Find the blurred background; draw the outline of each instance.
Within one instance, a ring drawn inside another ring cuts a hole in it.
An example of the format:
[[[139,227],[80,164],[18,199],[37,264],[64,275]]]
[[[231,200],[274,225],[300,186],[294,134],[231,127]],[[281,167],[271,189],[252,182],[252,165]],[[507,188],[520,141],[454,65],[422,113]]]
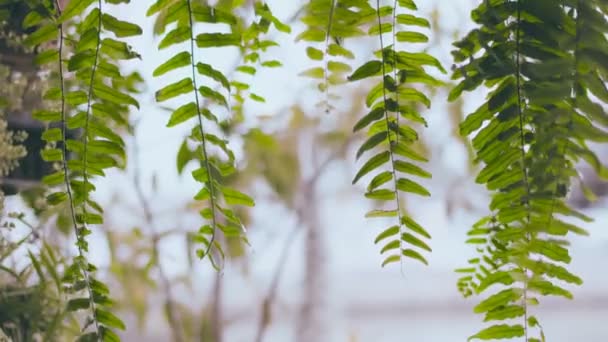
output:
[[[250,245],[227,239],[227,260],[218,274],[206,259],[200,262],[193,252],[191,233],[201,225],[198,205],[192,198],[199,188],[189,174],[196,166],[185,157],[193,147],[184,142],[191,126],[165,127],[173,106],[161,107],[154,99],[154,92],[172,80],[153,78],[151,72],[177,50],[156,50],[159,39],[153,32],[155,20],[144,16],[150,1],[132,0],[130,5],[112,7],[115,16],[140,24],[145,34],[128,41],[144,60],[124,64],[124,71],[139,88],[140,111],[128,114],[129,128],[123,131],[129,154],[127,167],[96,181],[96,197],[105,209],[105,224],[95,228],[91,237],[90,258],[99,267],[98,276],[107,281],[128,328],[124,341],[212,341],[216,342],[283,341],[418,341],[439,342],[462,341],[482,327],[481,318],[471,312],[478,298],[463,299],[457,290],[455,268],[463,267],[476,251],[464,243],[469,226],[487,213],[488,193],[474,182],[477,165],[473,166],[468,141],[458,136],[458,122],[481,103],[485,94],[477,91],[452,104],[446,101],[451,84],[447,75],[436,74],[447,86],[424,90],[432,99],[432,108],[421,112],[429,123],[417,148],[431,159],[426,169],[434,176],[424,184],[432,193],[431,199],[405,198],[407,211],[433,235],[428,268],[417,263],[381,268],[380,248],[372,243],[383,223],[363,218],[373,204],[363,198],[364,187],[350,185],[358,165],[353,157],[364,136],[352,135],[352,126],[366,112],[362,100],[372,84],[341,85],[331,90],[338,95],[329,114],[317,104],[324,98],[312,81],[297,75],[312,65],[305,55],[305,44],[294,42],[293,35],[271,32],[268,37],[281,44],[266,53],[283,63],[283,68],[262,70],[253,77],[232,72],[240,57],[237,50],[205,51],[197,57],[238,79],[245,78],[252,91],[265,97],[266,102],[245,101],[242,120],[232,123],[225,132],[237,156],[238,175],[229,180],[256,199],[256,207],[242,211]],[[608,342],[608,199],[608,185],[596,179],[584,164],[579,171],[598,195],[596,202],[587,200],[577,185],[568,200],[596,220],[587,226],[591,237],[572,237],[572,271],[584,280],[584,286],[572,289],[575,300],[543,299],[539,314],[548,342]],[[3,242],[34,236],[42,237],[72,256],[75,252],[69,234],[44,214],[33,196],[7,196],[4,209],[6,222],[2,235]],[[451,65],[451,42],[472,28],[469,13],[476,1],[462,0],[419,0],[420,16],[433,19],[427,51],[441,60],[447,70]],[[304,30],[299,18],[302,1],[267,1],[276,16],[290,25],[296,34]],[[360,65],[379,46],[371,39],[344,43],[357,54],[352,67]],[[27,249],[45,249],[34,241],[2,261],[3,269],[28,264]],[[25,71],[13,85],[27,87]],[[596,147],[602,161],[607,159],[608,149]],[[0,303],[0,322],[9,305],[6,301]],[[8,284],[10,277],[2,274],[0,284]],[[174,81],[185,76],[177,72]]]

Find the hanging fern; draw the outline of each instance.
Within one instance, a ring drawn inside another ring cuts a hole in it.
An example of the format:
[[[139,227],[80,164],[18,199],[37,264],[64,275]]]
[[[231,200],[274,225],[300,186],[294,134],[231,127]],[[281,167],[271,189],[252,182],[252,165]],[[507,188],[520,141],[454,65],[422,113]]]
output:
[[[268,5],[260,1],[254,2],[254,10],[255,20],[247,27],[243,29],[241,34],[243,38],[241,50],[243,61],[236,69],[238,73],[254,77],[257,73],[259,67],[268,68],[275,68],[283,66],[280,60],[274,59],[263,60],[263,55],[269,48],[279,46],[275,41],[264,37],[268,32],[272,24],[279,31],[285,33],[290,33],[292,29],[273,15]],[[240,80],[232,80],[230,84],[235,90],[232,95],[235,102],[231,109],[234,116],[240,121],[243,117],[243,106],[247,97],[253,101],[262,102],[266,102],[264,97],[251,91],[250,86],[246,81]]]
[[[300,75],[318,80],[317,89],[324,94],[324,98],[317,105],[325,108],[325,112],[329,114],[334,108],[331,101],[339,98],[330,88],[347,82],[346,75],[352,71],[351,66],[346,62],[355,58],[355,54],[344,46],[344,40],[365,36],[365,31],[358,27],[369,21],[371,15],[374,11],[367,1],[321,0],[312,0],[306,5],[305,14],[300,20],[307,26],[305,30],[296,37],[296,41],[305,41],[311,43],[306,49],[306,54],[310,60],[321,65],[310,68],[300,73]]]
[[[386,170],[376,174],[369,183],[365,197],[374,200],[391,202],[391,208],[373,210],[367,213],[366,217],[396,218],[395,224],[387,228],[377,236],[375,243],[384,242],[381,253],[387,255],[381,265],[402,261],[403,257],[415,259],[427,265],[427,261],[420,251],[432,251],[424,239],[431,239],[429,233],[412,218],[406,214],[400,195],[404,192],[424,196],[430,196],[429,192],[421,185],[408,177],[431,178],[430,174],[415,163],[426,162],[426,158],[414,151],[411,146],[419,139],[418,134],[408,123],[416,123],[426,125],[426,120],[413,108],[412,103],[420,103],[430,108],[430,101],[423,93],[411,86],[415,83],[436,85],[441,83],[427,73],[424,66],[432,66],[445,73],[445,71],[435,58],[423,52],[397,51],[396,42],[423,43],[428,40],[424,34],[416,31],[401,31],[401,25],[410,26],[430,26],[426,20],[401,11],[413,11],[417,9],[412,1],[399,1],[392,6],[381,6],[378,0],[374,12],[376,22],[367,32],[373,36],[378,36],[380,43],[380,50],[375,55],[380,59],[369,61],[361,66],[348,78],[352,82],[374,76],[381,76],[382,80],[373,87],[367,96],[366,103],[371,110],[368,114],[358,121],[354,127],[355,132],[368,127],[368,137],[357,152],[356,157],[360,158],[364,153],[380,148],[384,149],[366,161],[354,178],[353,185],[363,177],[387,165]],[[392,35],[394,44],[386,45],[384,37],[388,32]]]
[[[482,88],[489,92],[483,104],[460,123],[460,135],[470,138],[480,170],[475,179],[490,192],[489,214],[473,225],[466,240],[479,254],[469,260],[457,285],[464,296],[483,296],[474,310],[491,324],[469,338],[482,340],[524,337],[526,341],[545,341],[545,334],[533,310],[543,296],[572,297],[567,284],[582,285],[582,279],[566,269],[571,260],[568,234],[588,234],[575,220],[588,222],[592,219],[568,206],[565,200],[574,178],[580,178],[575,167],[581,160],[592,166],[600,177],[608,180],[608,169],[589,147],[589,143],[608,142],[608,117],[603,106],[608,100],[607,76],[608,72],[608,7],[605,0],[483,0],[470,15],[478,26],[455,44],[453,79],[459,82],[449,95],[450,102],[460,98],[462,93]],[[126,0],[44,0],[34,1],[0,0],[0,19],[4,36],[17,26],[7,9],[31,7],[22,24],[28,53],[34,50],[37,64],[51,71],[44,106],[33,113],[33,118],[45,122],[43,159],[55,165],[55,172],[42,179],[48,190],[47,202],[67,216],[76,238],[77,255],[63,273],[68,312],[87,315],[79,340],[119,341],[114,329],[125,329],[124,323],[110,311],[112,303],[108,287],[95,277],[96,269],[88,260],[90,226],[103,223],[103,208],[93,199],[94,177],[103,177],[107,169],[126,166],[125,143],[116,130],[129,131],[128,111],[139,106],[134,85],[142,80],[137,74],[123,75],[118,62],[141,57],[120,39],[142,34],[141,27],[110,15],[104,6],[130,2]],[[418,179],[432,177],[422,166],[428,160],[413,148],[419,139],[418,127],[427,125],[418,108],[431,106],[431,100],[419,88],[442,86],[432,73],[447,73],[437,59],[418,48],[428,42],[429,20],[419,16],[413,0],[310,0],[304,3],[303,30],[295,39],[307,42],[306,55],[315,65],[300,74],[315,80],[323,98],[319,103],[328,113],[335,107],[336,87],[348,81],[374,81],[365,101],[370,111],[356,122],[353,132],[366,131],[366,138],[356,153],[356,159],[369,155],[353,179],[353,184],[370,177],[365,196],[378,205],[365,216],[392,222],[376,236],[375,243],[382,244],[383,265],[414,259],[426,264],[431,235],[406,212],[403,195],[431,196]],[[267,36],[271,28],[290,34],[290,27],[279,20],[264,1],[226,0],[155,0],[146,13],[157,18],[153,31],[162,36],[157,49],[179,49],[152,72],[156,78],[184,70],[188,75],[164,86],[155,92],[156,102],[185,99],[171,114],[167,127],[192,122],[191,132],[178,151],[178,172],[192,159],[200,164],[191,174],[201,187],[193,197],[205,207],[200,213],[204,222],[194,235],[199,258],[208,257],[213,267],[219,269],[225,256],[222,236],[246,240],[244,228],[232,205],[254,206],[254,199],[227,185],[237,166],[227,138],[221,137],[233,122],[243,121],[246,98],[264,103],[265,97],[252,91],[248,79],[264,68],[280,67],[283,63],[265,53],[278,43]],[[242,55],[235,80],[205,61],[202,52],[210,48],[230,48]],[[379,43],[379,50],[353,72],[350,62],[356,55],[345,45],[357,38],[370,38]]]
[[[116,85],[124,84],[124,78],[116,65],[116,61],[138,57],[126,43],[109,37],[102,38],[103,32],[111,33],[118,38],[142,34],[138,25],[120,20],[105,12],[101,1],[72,1],[61,11],[58,3],[48,2],[46,7],[39,6],[23,20],[26,27],[39,25],[38,29],[25,40],[27,46],[50,46],[36,57],[39,64],[57,63],[58,85],[45,93],[44,98],[59,103],[59,109],[42,109],[33,114],[34,118],[50,123],[50,128],[42,135],[51,147],[41,151],[44,161],[60,164],[59,170],[43,179],[44,183],[50,187],[63,186],[62,190],[55,191],[47,196],[49,204],[56,205],[67,201],[71,220],[76,238],[78,253],[73,264],[66,269],[64,280],[69,293],[73,294],[67,305],[68,311],[88,310],[89,314],[83,330],[82,340],[118,340],[118,336],[110,329],[125,329],[124,323],[108,310],[112,304],[107,286],[93,276],[96,269],[87,259],[88,246],[87,237],[91,232],[89,226],[103,223],[103,208],[89,196],[95,188],[91,181],[94,176],[104,176],[104,169],[125,165],[124,141],[110,128],[113,115],[126,111],[128,106],[140,107],[136,100]],[[75,34],[67,29],[73,18],[83,15],[84,19],[76,24]],[[68,139],[68,131],[79,131],[80,138]],[[85,332],[90,325],[94,325],[94,331]],[[68,88],[68,79],[74,84]],[[87,295],[78,295],[83,289]],[[55,39],[57,48],[51,47]]]
[[[214,268],[219,269],[219,265],[211,251],[215,249],[223,259],[223,249],[217,238],[219,230],[227,236],[244,237],[244,227],[235,212],[226,205],[242,205],[253,206],[254,202],[250,197],[233,188],[221,184],[222,178],[231,175],[235,169],[234,162],[235,158],[226,141],[211,132],[210,127],[219,125],[218,117],[202,104],[203,99],[229,110],[229,103],[225,95],[209,86],[203,85],[199,87],[197,76],[206,77],[220,84],[225,92],[230,92],[230,83],[224,74],[209,64],[197,62],[195,54],[198,49],[226,47],[243,47],[243,37],[235,28],[238,19],[230,12],[188,0],[159,0],[150,7],[146,15],[150,16],[160,12],[167,13],[163,25],[177,24],[174,29],[166,33],[159,44],[159,50],[188,42],[187,50],[178,53],[155,69],[154,76],[160,76],[177,69],[190,67],[191,75],[168,85],[156,92],[156,101],[161,102],[186,94],[192,96],[192,101],[182,105],[173,112],[167,125],[171,127],[195,118],[197,122],[189,138],[200,146],[198,158],[201,162],[201,167],[192,172],[194,179],[202,184],[202,189],[193,197],[199,201],[208,201],[209,206],[201,211],[202,217],[209,222],[200,228],[194,240],[203,245],[196,253],[201,258],[208,256]],[[195,33],[195,23],[226,25],[230,29],[230,33],[216,32]],[[212,156],[211,146],[216,147],[224,153],[223,158]],[[225,205],[220,202],[222,195]]]
[[[589,162],[601,174],[607,175],[598,158],[586,145],[586,141],[606,141],[608,134],[594,124],[606,124],[604,111],[588,97],[589,91],[600,98],[606,94],[604,74],[592,66],[605,56],[608,45],[602,28],[606,28],[605,9],[598,1],[485,1],[473,11],[472,18],[480,26],[454,45],[458,48],[453,54],[457,62],[468,62],[456,68],[453,78],[462,80],[449,96],[454,100],[464,90],[472,90],[484,84],[492,89],[486,102],[464,120],[460,128],[463,135],[474,134],[473,143],[478,161],[486,165],[477,175],[477,181],[493,193],[490,209],[493,214],[474,225],[467,242],[476,246],[481,256],[468,261],[472,267],[456,270],[464,274],[457,285],[465,296],[495,291],[475,307],[475,312],[485,314],[485,321],[501,321],[513,319],[512,323],[494,324],[469,338],[486,339],[525,337],[527,341],[545,341],[544,333],[530,307],[539,304],[538,296],[552,295],[572,298],[572,294],[563,287],[563,283],[581,284],[582,280],[563,266],[571,261],[566,237],[569,233],[586,234],[585,230],[565,220],[569,217],[590,221],[588,217],[568,207],[564,200],[570,188],[571,178],[576,176],[575,163],[581,158]],[[540,332],[533,338],[530,329],[536,327]]]

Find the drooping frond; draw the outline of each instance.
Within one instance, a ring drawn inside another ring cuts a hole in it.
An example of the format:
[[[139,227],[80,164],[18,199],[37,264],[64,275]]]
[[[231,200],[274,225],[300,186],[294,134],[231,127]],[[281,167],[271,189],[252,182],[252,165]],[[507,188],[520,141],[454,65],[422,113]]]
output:
[[[55,65],[59,83],[46,92],[44,98],[49,101],[49,106],[33,113],[34,118],[49,122],[49,129],[41,136],[50,146],[42,152],[43,160],[60,164],[59,170],[43,179],[44,183],[50,187],[63,188],[48,195],[46,200],[53,205],[67,202],[70,217],[74,230],[78,252],[73,264],[67,268],[63,278],[72,297],[68,303],[68,311],[86,310],[90,314],[83,329],[82,340],[118,340],[118,336],[111,329],[125,329],[124,323],[108,310],[111,304],[108,287],[94,277],[96,267],[87,260],[88,244],[86,237],[91,233],[89,226],[103,223],[103,208],[90,197],[95,188],[92,182],[93,176],[105,176],[104,169],[125,166],[126,156],[123,139],[112,130],[127,121],[121,118],[128,112],[130,106],[139,107],[138,102],[128,93],[133,92],[116,64],[120,60],[132,59],[139,56],[119,38],[142,34],[139,26],[119,19],[106,12],[102,1],[82,1],[72,1],[61,10],[58,2],[50,3],[46,6],[38,6],[27,15],[23,23],[25,27],[40,26],[25,41],[26,45],[48,47],[37,55],[37,63]],[[76,18],[75,30],[68,29]],[[87,332],[87,327],[93,325],[94,331]],[[53,108],[52,103],[59,103],[58,108]],[[79,295],[84,290],[86,295]]]
[[[334,108],[330,101],[339,97],[330,90],[331,86],[347,83],[346,75],[353,70],[347,62],[355,57],[352,51],[345,47],[344,43],[347,39],[365,36],[365,32],[359,27],[370,19],[370,15],[375,12],[366,0],[349,1],[341,0],[311,0],[306,6],[305,13],[301,20],[307,28],[296,37],[296,41],[304,41],[310,44],[306,49],[306,53],[309,59],[322,65],[313,67],[301,72],[300,75],[318,80],[317,88],[324,94],[324,99],[319,102],[318,106],[324,107],[325,112],[329,113]]]
[[[271,26],[274,26],[276,30],[285,33],[291,33],[291,28],[274,16],[268,5],[257,0],[254,5],[254,12],[255,18],[253,22],[242,30],[241,34],[243,38],[241,50],[243,61],[236,69],[237,73],[254,77],[257,73],[259,68],[275,68],[283,66],[280,60],[271,58],[266,60],[265,54],[269,48],[278,46],[278,43],[266,36]],[[243,80],[232,80],[231,85],[234,90],[232,95],[235,102],[232,106],[232,111],[237,120],[243,116],[243,106],[246,98],[259,102],[264,102],[266,101],[264,96],[251,91],[250,84]]]
[[[465,296],[493,291],[491,295],[476,306],[475,311],[486,315],[484,321],[500,321],[516,319],[508,324],[495,324],[470,337],[480,339],[508,338],[525,336],[527,341],[544,341],[544,334],[530,308],[539,303],[538,296],[552,295],[572,298],[571,293],[563,287],[565,283],[581,284],[582,280],[563,267],[571,261],[566,237],[569,233],[586,234],[584,230],[568,221],[568,217],[590,221],[588,217],[568,207],[564,200],[576,175],[575,164],[581,158],[591,163],[600,174],[607,174],[597,157],[586,145],[586,141],[606,141],[608,134],[596,125],[606,125],[605,114],[587,95],[607,95],[598,51],[607,51],[605,9],[595,1],[485,1],[473,11],[472,18],[479,26],[456,43],[455,60],[462,65],[456,67],[453,78],[462,79],[449,96],[454,100],[462,91],[475,89],[482,85],[491,88],[487,100],[461,123],[461,135],[473,135],[472,143],[476,153],[476,161],[484,165],[476,180],[493,193],[489,209],[494,213],[471,228],[469,242],[476,246],[481,256],[468,261],[471,266],[457,271],[464,273],[457,286]],[[539,327],[538,337],[530,337],[530,327]]]
[[[413,1],[399,1],[391,6],[380,6],[379,0],[371,16],[374,22],[368,30],[368,34],[379,37],[380,50],[375,53],[376,59],[367,62],[356,70],[349,78],[351,82],[381,75],[382,80],[373,87],[365,100],[370,112],[358,121],[354,127],[355,132],[367,128],[368,136],[357,152],[357,159],[369,152],[374,151],[374,156],[367,160],[357,173],[353,181],[355,183],[368,174],[376,173],[369,183],[365,196],[370,199],[389,203],[388,209],[371,210],[366,216],[388,218],[396,221],[378,235],[375,242],[384,244],[381,253],[386,255],[383,265],[401,261],[403,257],[415,259],[427,264],[427,260],[420,251],[432,251],[425,240],[431,238],[428,232],[406,213],[400,195],[407,193],[422,196],[430,196],[429,192],[412,177],[431,178],[431,174],[421,168],[420,163],[426,162],[426,158],[415,151],[412,146],[419,138],[418,133],[409,125],[414,123],[426,125],[426,121],[415,108],[418,103],[430,108],[430,100],[420,91],[412,85],[418,83],[436,85],[441,83],[428,74],[424,67],[431,66],[445,72],[437,59],[423,52],[413,52],[398,50],[397,43],[425,43],[428,39],[424,33],[407,29],[418,26],[429,27],[428,21],[412,14],[417,8]],[[394,44],[387,44],[385,38],[388,33],[392,36]]]
[[[231,85],[224,73],[209,64],[197,61],[196,52],[202,49],[229,47],[243,48],[244,37],[237,27],[237,19],[231,11],[202,4],[189,0],[158,0],[147,11],[148,17],[160,12],[165,14],[163,25],[175,25],[173,29],[164,34],[159,44],[159,50],[171,47],[186,47],[183,51],[177,53],[154,70],[154,76],[161,76],[177,69],[190,68],[190,75],[176,82],[167,85],[156,92],[156,101],[163,102],[182,95],[189,95],[191,100],[177,108],[172,114],[166,126],[171,127],[195,119],[196,123],[193,128],[189,139],[198,145],[197,158],[202,165],[191,173],[195,180],[202,184],[202,188],[194,197],[197,201],[207,202],[208,206],[199,213],[208,222],[200,227],[194,239],[203,246],[196,251],[200,258],[208,257],[215,269],[220,267],[212,252],[216,250],[222,259],[224,254],[223,249],[217,238],[220,232],[227,236],[244,237],[244,227],[234,211],[228,205],[255,205],[251,198],[237,190],[222,184],[222,178],[230,176],[234,171],[234,154],[230,149],[227,141],[214,134],[212,128],[217,128],[219,124],[218,117],[210,109],[211,103],[229,110],[229,100],[225,94],[230,94]],[[196,33],[196,23],[218,26],[218,31],[212,32]],[[221,156],[213,155],[213,148],[222,152]],[[199,77],[213,82],[200,84]],[[207,101],[209,105],[204,105],[203,101]]]

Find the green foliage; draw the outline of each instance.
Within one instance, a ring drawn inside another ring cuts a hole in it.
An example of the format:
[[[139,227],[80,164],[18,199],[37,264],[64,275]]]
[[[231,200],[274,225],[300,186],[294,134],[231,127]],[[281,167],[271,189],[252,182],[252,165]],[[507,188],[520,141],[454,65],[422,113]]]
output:
[[[581,279],[567,270],[563,265],[570,263],[567,234],[587,234],[583,229],[567,221],[568,217],[591,220],[566,205],[564,199],[571,185],[572,178],[578,176],[574,166],[581,158],[591,164],[601,176],[606,170],[585,143],[604,140],[608,136],[597,124],[606,125],[601,119],[604,114],[592,98],[601,99],[606,93],[604,72],[597,58],[608,50],[608,42],[605,37],[606,9],[599,1],[485,1],[472,12],[472,18],[479,26],[455,44],[454,59],[463,64],[456,67],[452,78],[462,80],[450,93],[450,100],[460,96],[462,91],[475,89],[483,84],[491,89],[486,101],[474,112],[468,115],[459,128],[462,135],[473,135],[472,144],[476,153],[476,161],[484,164],[476,179],[492,192],[491,215],[480,220],[470,231],[468,243],[475,245],[481,256],[469,261],[470,267],[456,271],[464,274],[457,285],[465,296],[503,289],[492,294],[475,307],[475,312],[485,314],[485,321],[520,319],[521,325],[495,324],[473,335],[471,339],[493,339],[525,336],[526,340],[544,340],[542,330],[530,313],[530,306],[538,304],[538,296],[552,295],[573,298],[563,283],[582,284]],[[539,338],[532,338],[529,329],[536,326],[540,329]]]
[[[351,82],[381,76],[381,81],[373,86],[366,99],[366,104],[370,111],[354,125],[354,132],[367,128],[367,140],[361,145],[356,154],[357,159],[370,152],[374,155],[366,161],[354,177],[353,184],[368,174],[376,173],[369,183],[365,197],[370,199],[391,203],[389,209],[378,209],[370,211],[366,216],[370,217],[391,218],[395,223],[381,232],[376,238],[375,243],[384,242],[381,253],[386,255],[382,265],[402,261],[404,257],[428,263],[421,251],[431,252],[431,247],[422,239],[430,239],[430,234],[406,213],[401,195],[407,193],[425,197],[431,195],[425,188],[411,177],[430,178],[432,175],[416,164],[427,160],[412,150],[413,144],[419,140],[419,134],[409,125],[414,124],[422,124],[426,126],[426,122],[417,110],[417,104],[430,107],[430,100],[421,92],[412,86],[416,83],[440,84],[437,80],[428,74],[424,67],[433,66],[442,72],[446,72],[435,58],[423,52],[410,52],[398,50],[398,42],[427,42],[426,36],[422,32],[402,31],[413,26],[429,27],[428,22],[407,12],[417,10],[413,2],[398,1],[392,6],[381,7],[379,1],[375,9],[364,17],[374,18],[375,22],[368,30],[369,35],[378,36],[381,48],[373,54],[377,59],[366,62],[348,77]],[[383,37],[389,34],[392,38],[392,44],[386,45]]]
[[[125,166],[126,158],[123,139],[113,132],[113,128],[124,124],[119,113],[127,113],[130,105],[139,108],[138,102],[129,94],[134,91],[128,77],[122,75],[116,63],[121,60],[140,57],[125,43],[111,36],[118,38],[141,34],[141,29],[137,25],[120,20],[104,12],[101,1],[70,1],[61,13],[51,4],[44,8],[34,8],[28,24],[39,27],[25,39],[25,44],[33,47],[41,44],[52,46],[51,41],[58,40],[56,46],[48,48],[44,53],[54,57],[58,75],[58,83],[44,94],[45,99],[59,103],[59,108],[35,112],[34,117],[56,126],[46,131],[43,137],[50,146],[41,153],[45,161],[56,162],[61,166],[55,173],[45,177],[44,182],[50,188],[60,187],[46,197],[49,204],[56,205],[68,202],[70,220],[75,234],[78,253],[73,264],[66,269],[63,278],[69,293],[75,298],[68,301],[67,311],[87,311],[89,315],[83,329],[82,340],[114,340],[115,334],[112,329],[124,329],[124,323],[110,312],[111,303],[107,286],[93,277],[96,267],[87,261],[88,243],[86,238],[91,232],[89,226],[103,223],[103,208],[90,197],[95,188],[91,181],[92,177],[105,175],[104,169]],[[69,20],[83,16],[82,20],[74,24],[74,31],[68,29],[72,24]],[[81,133],[74,139],[68,138],[68,130]],[[86,332],[88,326],[94,326],[94,331]],[[105,32],[111,33],[108,37],[102,38]],[[73,86],[68,87],[68,80],[73,81]]]
[[[191,76],[166,86],[156,92],[156,101],[161,102],[183,95],[189,95],[192,100],[173,111],[168,126],[173,126],[195,118],[197,122],[188,140],[198,145],[194,152],[188,149],[188,141],[184,142],[179,154],[178,168],[182,169],[189,160],[194,159],[200,162],[201,166],[192,172],[194,179],[202,184],[202,189],[193,197],[198,201],[203,201],[209,203],[200,213],[203,219],[209,222],[202,225],[193,239],[203,247],[196,250],[200,259],[208,256],[214,268],[219,269],[221,264],[215,258],[223,259],[224,251],[218,239],[218,231],[229,237],[240,237],[246,241],[243,224],[235,212],[228,206],[237,205],[253,206],[254,202],[249,196],[237,190],[222,184],[224,179],[235,173],[234,154],[227,145],[228,141],[211,132],[213,126],[220,127],[218,116],[211,111],[210,103],[230,111],[229,99],[222,92],[229,94],[234,83],[230,84],[227,76],[209,64],[197,62],[195,44],[200,49],[230,47],[236,47],[249,53],[248,61],[257,62],[259,57],[257,50],[265,48],[259,39],[259,35],[266,32],[271,22],[277,27],[283,28],[282,24],[273,16],[266,5],[256,2],[256,14],[262,19],[257,23],[253,23],[247,30],[242,30],[239,19],[230,12],[235,8],[216,8],[189,0],[179,1],[169,1],[159,0],[148,9],[147,16],[159,13],[164,17],[158,28],[160,32],[164,32],[166,26],[175,22],[177,27],[166,33],[159,44],[159,50],[171,46],[177,46],[186,41],[190,43],[186,50],[175,55],[158,67],[154,72],[155,77],[180,68],[191,68]],[[229,28],[230,32],[208,32],[196,34],[195,23],[213,24]],[[197,76],[205,77],[214,81],[218,85],[214,88],[204,85],[198,86]],[[251,74],[255,73],[254,66],[241,66],[238,70]],[[212,148],[217,148],[224,155],[213,155]],[[242,103],[243,97],[239,95],[236,100]]]
[[[573,220],[592,220],[567,205],[565,198],[578,174],[574,166],[584,160],[603,178],[608,180],[608,170],[588,144],[608,142],[608,117],[602,105],[608,101],[608,38],[607,5],[601,0],[483,0],[470,15],[477,26],[455,44],[452,80],[457,82],[447,100],[460,100],[463,91],[490,90],[485,101],[459,124],[460,138],[471,137],[470,146],[479,169],[475,179],[491,193],[489,213],[470,228],[467,242],[480,253],[459,270],[458,288],[464,296],[484,296],[473,310],[491,324],[468,339],[509,339],[523,337],[528,341],[545,341],[544,331],[530,308],[540,303],[540,296],[573,297],[566,285],[583,283],[581,278],[566,269],[571,260],[568,234],[587,235]],[[96,266],[88,261],[88,239],[92,227],[103,223],[104,210],[93,198],[95,177],[104,177],[108,169],[126,167],[125,141],[119,133],[130,132],[129,111],[140,108],[135,96],[142,80],[137,72],[126,76],[119,67],[121,61],[143,59],[123,39],[143,34],[139,26],[106,12],[106,6],[130,1],[121,0],[50,1],[0,0],[0,43],[31,53],[39,68],[50,72],[43,106],[34,105],[33,118],[45,123],[43,159],[54,164],[54,172],[43,178],[46,200],[60,227],[68,225],[76,238],[77,256],[65,266],[46,244],[37,252],[29,251],[29,266],[21,272],[2,267],[21,287],[2,287],[2,307],[14,306],[15,297],[27,304],[22,309],[37,321],[33,329],[53,339],[53,328],[67,317],[86,318],[76,329],[81,341],[119,341],[116,331],[127,327],[114,312],[109,287],[96,277]],[[411,259],[427,264],[430,234],[405,211],[404,196],[432,196],[421,183],[432,175],[422,167],[428,159],[415,148],[420,139],[419,127],[428,125],[420,109],[431,107],[431,99],[421,90],[444,85],[432,75],[446,72],[440,62],[426,51],[430,21],[420,16],[413,0],[308,0],[299,19],[306,26],[294,39],[307,42],[303,52],[314,65],[299,75],[314,79],[324,99],[318,104],[331,113],[338,98],[334,89],[349,81],[363,84],[370,89],[365,97],[366,113],[354,124],[353,133],[365,135],[354,157],[364,158],[351,183],[368,182],[364,196],[375,204],[365,217],[382,219],[385,225],[373,242],[381,245],[382,266]],[[292,29],[278,19],[264,1],[224,0],[213,2],[194,0],[155,0],[147,10],[147,16],[155,16],[154,33],[159,36],[158,50],[172,49],[175,53],[157,66],[152,76],[167,78],[167,83],[155,92],[156,102],[175,104],[165,126],[191,125],[191,132],[177,151],[177,170],[181,174],[191,162],[197,163],[191,175],[201,186],[192,194],[203,222],[190,239],[200,258],[208,257],[213,267],[220,269],[226,255],[237,255],[247,239],[238,207],[252,207],[255,200],[241,191],[236,176],[236,157],[230,145],[237,124],[244,122],[246,101],[266,102],[265,96],[252,90],[250,80],[266,68],[282,67],[282,62],[269,54],[278,44],[270,35],[271,28],[288,35]],[[290,206],[294,206],[300,169],[293,137],[276,139],[256,128],[242,136],[249,171],[263,168],[262,175],[275,193]],[[240,52],[234,76],[198,57],[210,48]],[[16,143],[24,139],[21,135],[1,134],[5,149],[0,173],[7,174],[24,152]],[[369,38],[380,44],[356,69],[350,63],[356,56],[347,44]],[[0,310],[0,328],[26,324]],[[153,259],[138,276],[152,287],[148,272],[158,261],[156,244]],[[123,278],[135,271],[113,260],[114,273]],[[130,298],[141,312],[147,304],[141,298]],[[52,301],[60,310],[51,313],[41,306]],[[176,71],[187,71],[188,75],[169,80]],[[35,273],[37,280],[33,286],[26,275]],[[9,15],[17,9],[25,11],[23,17]],[[118,243],[110,233],[110,249]],[[12,245],[22,248],[26,238]],[[2,258],[16,250],[11,247]]]
[[[346,62],[355,57],[352,51],[344,47],[343,43],[345,39],[361,37],[366,34],[358,27],[369,20],[370,16],[374,11],[367,1],[317,0],[312,0],[307,3],[304,16],[300,20],[306,25],[306,29],[296,37],[296,41],[302,40],[313,45],[306,47],[306,53],[309,59],[316,62],[321,62],[322,66],[314,67],[301,72],[300,75],[318,80],[317,88],[324,93],[325,99],[317,104],[326,108],[324,112],[328,113],[334,108],[331,103],[332,98],[337,100],[338,96],[330,91],[330,87],[347,82],[346,76],[353,68]],[[324,46],[319,47],[320,43]]]

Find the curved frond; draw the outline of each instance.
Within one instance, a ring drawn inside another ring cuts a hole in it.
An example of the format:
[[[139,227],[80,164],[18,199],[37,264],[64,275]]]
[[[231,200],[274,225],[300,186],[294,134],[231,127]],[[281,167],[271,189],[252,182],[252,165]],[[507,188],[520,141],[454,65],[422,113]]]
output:
[[[473,135],[472,143],[476,153],[476,161],[484,165],[476,179],[494,194],[489,208],[494,214],[473,226],[468,243],[476,245],[481,257],[469,260],[470,267],[456,271],[464,273],[457,286],[465,296],[502,289],[481,302],[476,308],[476,312],[485,314],[485,321],[519,318],[521,325],[496,324],[479,332],[470,338],[487,339],[524,336],[528,340],[541,340],[529,336],[531,327],[540,327],[539,338],[545,338],[536,318],[530,314],[530,306],[538,304],[538,296],[552,295],[572,298],[571,293],[563,287],[563,283],[581,284],[582,280],[563,266],[571,262],[566,235],[586,233],[583,229],[567,221],[568,217],[589,220],[585,216],[568,207],[565,202],[573,178],[577,175],[575,165],[581,156],[587,155],[601,175],[603,168],[585,141],[597,141],[607,134],[596,124],[604,124],[588,94],[594,93],[587,80],[604,80],[597,61],[590,59],[585,42],[589,32],[595,31],[594,44],[602,49],[608,47],[604,34],[598,26],[589,24],[591,17],[606,23],[605,14],[597,1],[485,1],[473,11],[472,17],[479,26],[455,44],[457,49],[453,53],[456,61],[463,63],[456,67],[453,78],[462,80],[451,92],[450,98],[455,99],[462,91],[475,89],[483,84],[491,89],[486,101],[460,125],[461,135]]]

